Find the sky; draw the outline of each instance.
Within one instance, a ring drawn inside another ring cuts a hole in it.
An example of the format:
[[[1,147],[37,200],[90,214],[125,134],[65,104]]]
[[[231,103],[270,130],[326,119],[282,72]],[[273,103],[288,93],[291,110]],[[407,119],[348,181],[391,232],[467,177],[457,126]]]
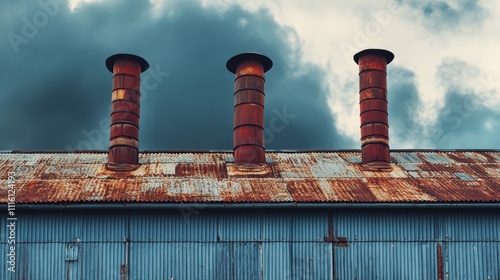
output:
[[[149,83],[141,87],[140,150],[232,150],[234,75],[224,67],[228,58],[243,52],[259,52],[272,59],[275,65],[266,75],[265,128],[266,148],[270,150],[315,149],[360,149],[358,67],[351,57],[358,51],[369,48],[388,49],[396,55],[388,67],[389,135],[391,149],[500,149],[500,71],[497,54],[500,49],[500,7],[497,1],[385,0],[380,1],[216,0],[121,0],[1,0],[0,7],[0,150],[104,150],[108,148],[111,105],[111,73],[104,67],[106,58],[117,53],[131,53],[145,58],[152,67],[141,75]]]

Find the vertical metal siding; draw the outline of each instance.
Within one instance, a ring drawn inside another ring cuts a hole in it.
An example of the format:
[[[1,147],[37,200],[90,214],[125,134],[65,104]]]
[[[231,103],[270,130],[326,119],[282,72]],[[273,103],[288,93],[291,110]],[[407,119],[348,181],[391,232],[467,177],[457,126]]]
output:
[[[263,244],[263,255],[265,256],[263,260],[263,273],[264,279],[288,279],[293,280],[292,276],[291,253],[291,242],[267,242]]]
[[[262,279],[333,279],[412,279],[436,279],[438,274],[438,245],[442,246],[444,273],[452,279],[498,279],[500,275],[500,214],[498,210],[483,210],[467,211],[458,209],[444,210],[399,209],[297,210],[221,210],[195,209],[189,217],[178,211],[76,211],[18,212],[16,257],[18,272],[15,278],[7,272],[6,258],[7,248],[6,229],[2,233],[0,243],[1,279],[65,279],[68,266],[73,277],[84,279],[115,279],[120,277],[120,266],[125,263],[125,239],[130,239],[130,279]],[[77,258],[66,262],[66,248],[70,245],[78,247]],[[333,242],[327,241],[329,224],[334,231]],[[0,213],[0,226],[5,227],[6,213]]]
[[[226,213],[219,217],[220,221],[219,226],[219,236],[221,241],[259,241],[263,240],[263,219],[266,219],[261,215],[255,215],[255,213],[250,212],[246,212],[236,211],[238,212]]]
[[[6,243],[4,238],[2,238],[1,241],[0,246],[0,250],[2,250],[0,256],[0,270],[1,268],[0,275],[0,279],[4,279],[8,280],[15,279],[16,276],[17,275],[7,270],[8,266],[7,262],[8,258],[7,253],[8,253],[8,249],[10,245]]]
[[[287,241],[292,240],[292,231],[294,223],[292,217],[289,213],[277,211],[274,213],[268,213],[265,218],[261,218],[263,224],[262,241]]]
[[[120,269],[122,264],[125,264],[125,242],[92,242],[90,243],[80,243],[77,264],[81,268],[80,279],[93,279],[97,280],[100,279],[104,280],[111,279],[120,279]]]
[[[437,279],[437,272],[436,249],[437,243],[433,242],[352,242],[346,247],[335,247],[334,251],[335,261],[335,279],[433,279]],[[470,278],[461,278],[464,279],[472,279]]]
[[[282,211],[278,210],[260,211],[252,210],[254,211],[239,211],[225,212],[220,215],[219,232],[220,240],[225,241],[323,241],[324,237],[328,235],[328,213],[325,211],[316,211],[296,210]]]
[[[303,280],[310,279],[332,279],[333,270],[332,265],[332,249],[331,244],[320,242],[294,242],[291,246],[291,265],[292,271],[290,279],[299,279]]]
[[[91,215],[79,214],[77,218],[73,217],[73,219],[81,223],[81,242],[123,242],[127,232],[128,221],[126,213],[116,212],[108,212],[104,211],[101,213],[96,213],[96,215]]]
[[[262,242],[225,242],[223,243],[219,243],[217,251],[217,274],[216,279],[231,279],[235,280],[244,279],[252,280],[257,279],[262,279],[261,274],[262,269],[261,265],[262,261],[262,256],[261,252],[262,248]]]
[[[76,212],[71,211],[67,212],[33,212],[28,214],[25,212],[18,212],[17,217],[16,237],[19,242],[72,242],[78,240],[82,242],[89,241],[109,242],[110,241],[122,241],[123,237],[127,235],[126,228],[126,215],[123,213],[115,212],[111,213],[107,212],[98,212],[90,211],[86,213]]]
[[[443,255],[444,272],[449,275],[450,279],[498,279],[500,264],[499,255],[500,216],[498,211],[484,210],[469,211],[457,209],[455,210],[446,210],[426,211],[420,210],[396,212],[392,210],[360,211],[355,211],[336,213],[333,218],[336,238],[347,238],[348,247],[335,247],[335,270],[337,279],[362,279],[376,277],[387,279],[435,279],[437,275],[437,265],[438,261],[437,250],[438,244],[442,245]]]
[[[500,241],[500,214],[496,211],[474,210],[476,211],[450,211],[444,216],[446,239],[454,241]]]
[[[216,261],[217,259],[216,272],[216,279],[232,279],[233,273],[232,257],[234,256],[234,247],[232,242],[217,243],[217,254]]]
[[[289,213],[292,220],[292,236],[291,241],[324,241],[324,239],[328,234],[328,215],[327,211],[303,211],[297,210]]]
[[[131,245],[131,254],[130,259],[131,263],[130,272],[130,280],[151,279],[156,279],[160,280],[167,279],[223,279],[215,277],[216,257],[216,243],[178,242],[133,242]]]
[[[190,208],[188,209],[182,209],[170,211],[143,211],[136,213],[132,213],[130,219],[130,239],[133,241],[176,241],[213,242],[217,240],[217,214],[206,209],[196,208]]]
[[[446,244],[447,263],[446,272],[449,279],[500,279],[500,242],[450,242]]]
[[[16,224],[16,238],[18,242],[71,242],[81,237],[82,231],[81,219],[78,218],[79,214],[75,213],[61,212],[57,211],[51,212],[35,212],[37,211],[23,212],[17,211],[16,214],[17,219]]]
[[[333,218],[335,237],[345,237],[349,241],[421,241],[442,240],[442,232],[436,227],[440,227],[441,213],[426,211],[412,211],[386,210],[369,210],[367,211],[354,210],[335,213]]]
[[[66,279],[66,266],[64,253],[66,244],[57,242],[58,243],[21,243],[16,246],[16,279]]]

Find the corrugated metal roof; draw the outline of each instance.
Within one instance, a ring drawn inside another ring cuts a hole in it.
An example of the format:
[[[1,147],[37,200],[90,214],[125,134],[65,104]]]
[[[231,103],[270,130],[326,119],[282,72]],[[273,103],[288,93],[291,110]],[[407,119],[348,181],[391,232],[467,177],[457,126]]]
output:
[[[500,151],[391,151],[392,172],[381,172],[366,170],[360,164],[362,154],[358,151],[325,151],[321,152],[270,152],[266,154],[268,165],[267,172],[254,173],[234,172],[232,152],[156,153],[141,153],[139,157],[140,167],[136,170],[128,172],[114,172],[106,169],[107,153],[0,153],[0,203],[8,203],[9,172],[15,172],[16,203],[127,202],[172,202],[267,203],[292,202],[333,203],[337,202],[348,203],[382,202],[386,203],[411,202],[417,203],[500,202]]]

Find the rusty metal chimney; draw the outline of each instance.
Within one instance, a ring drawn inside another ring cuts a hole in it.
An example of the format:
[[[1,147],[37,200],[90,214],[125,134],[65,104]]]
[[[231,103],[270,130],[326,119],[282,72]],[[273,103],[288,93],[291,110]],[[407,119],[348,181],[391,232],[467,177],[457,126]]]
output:
[[[394,58],[394,54],[389,51],[381,49],[367,49],[354,54],[354,60],[359,66],[359,85],[360,107],[361,131],[362,153],[362,164],[369,168],[380,170],[390,170],[389,139],[387,88],[387,74],[386,70],[387,66]]]
[[[106,60],[106,68],[113,73],[112,105],[110,135],[110,142],[107,169],[118,171],[129,171],[138,168],[138,152],[139,144],[138,140],[139,132],[140,94],[140,74],[149,68],[148,62],[139,56],[128,54],[115,54]]]
[[[235,165],[248,169],[255,169],[264,166],[266,162],[265,157],[264,130],[264,86],[265,82],[264,73],[271,69],[273,64],[270,58],[257,53],[243,53],[233,57],[227,61],[226,68],[236,75],[234,85],[235,89],[234,98],[234,118],[233,141],[233,152]]]

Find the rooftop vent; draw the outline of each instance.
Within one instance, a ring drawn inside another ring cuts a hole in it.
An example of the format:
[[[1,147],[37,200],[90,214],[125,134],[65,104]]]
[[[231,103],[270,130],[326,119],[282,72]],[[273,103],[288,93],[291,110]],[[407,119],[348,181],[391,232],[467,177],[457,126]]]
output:
[[[113,73],[112,105],[110,133],[110,142],[107,168],[111,170],[120,171],[128,171],[136,169],[138,165],[139,133],[140,99],[140,74],[149,68],[149,64],[142,58],[138,56],[129,54],[115,54],[106,60],[106,68]]]
[[[388,107],[387,96],[387,65],[394,59],[394,54],[386,50],[380,49],[366,49],[354,55],[354,60],[359,66],[359,86],[360,108],[361,130],[362,156],[362,164],[369,169],[382,170],[391,170],[390,164],[389,145]]]
[[[234,83],[234,118],[233,141],[233,149],[235,165],[241,168],[248,169],[259,169],[265,166],[264,123],[264,86],[265,82],[264,73],[271,69],[273,64],[270,58],[263,55],[255,53],[243,53],[233,57],[227,61],[226,66],[228,70],[236,75]]]

